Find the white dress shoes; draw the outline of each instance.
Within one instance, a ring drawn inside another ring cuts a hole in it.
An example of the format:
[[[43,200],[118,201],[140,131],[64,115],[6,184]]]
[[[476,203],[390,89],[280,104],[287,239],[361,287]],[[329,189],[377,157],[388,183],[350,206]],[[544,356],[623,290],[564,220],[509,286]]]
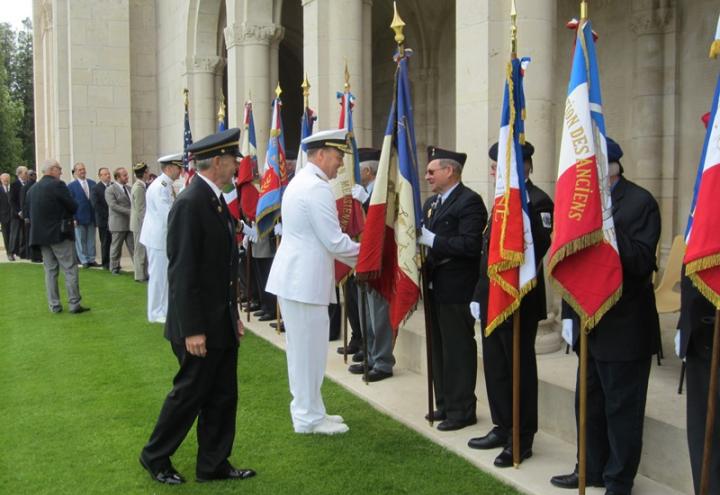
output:
[[[341,416],[334,416],[326,417],[327,417],[317,424],[306,428],[295,428],[295,433],[306,434],[315,434],[332,435],[345,433],[350,430],[347,425],[337,420],[342,420]],[[329,418],[333,417],[336,420],[329,419]]]
[[[338,415],[326,415],[324,420],[335,423],[344,423],[344,420],[342,416]]]

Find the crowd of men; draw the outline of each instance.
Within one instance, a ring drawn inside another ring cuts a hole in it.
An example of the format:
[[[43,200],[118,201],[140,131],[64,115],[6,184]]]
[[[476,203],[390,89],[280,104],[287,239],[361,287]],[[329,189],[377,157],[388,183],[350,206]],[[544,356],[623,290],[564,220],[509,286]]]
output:
[[[78,263],[87,268],[96,266],[95,227],[101,238],[101,267],[118,274],[123,243],[133,258],[135,281],[148,282],[148,320],[162,323],[180,367],[139,461],[155,481],[175,485],[186,481],[169,461],[197,418],[198,452],[197,481],[251,478],[255,471],[235,468],[228,460],[234,440],[237,400],[237,348],[244,331],[239,314],[238,293],[261,321],[283,315],[280,330],[285,332],[293,430],[298,434],[342,434],[350,429],[341,416],[327,413],[320,391],[327,361],[327,342],[340,336],[335,320],[338,298],[333,262],[355,266],[360,245],[341,230],[331,184],[349,151],[345,130],[320,131],[305,139],[308,163],[296,173],[290,159],[290,180],[282,200],[281,219],[271,236],[260,240],[253,223],[234,219],[221,192],[231,185],[240,158],[238,128],[212,134],[191,146],[198,174],[179,196],[175,187],[182,170],[181,154],[159,158],[163,173],[153,181],[144,162],[134,165],[135,184],[130,188],[126,169],[99,169],[98,182],[88,179],[84,163],[73,165],[74,180],[67,186],[60,180],[62,169],[56,159],[43,162],[39,182],[22,166],[11,185],[7,174],[0,175],[0,217],[8,258],[33,256],[28,247],[41,251],[50,312],[62,312],[57,287],[58,270],[64,270],[70,313],[84,313],[78,283]],[[456,431],[477,423],[475,324],[481,327],[484,376],[493,428],[484,436],[468,439],[470,449],[498,449],[495,467],[512,467],[512,324],[508,320],[486,337],[489,286],[488,271],[489,213],[481,196],[461,182],[467,155],[433,146],[427,149],[426,180],[433,194],[425,201],[418,244],[427,252],[429,294],[425,303],[430,308],[435,409],[431,416],[440,431]],[[660,232],[660,211],[653,195],[624,177],[621,147],[608,137],[607,146],[615,232],[624,275],[622,296],[590,333],[588,347],[587,485],[606,487],[606,494],[630,494],[639,465],[651,356],[658,352],[660,334],[652,281]],[[526,141],[522,149],[535,254],[539,270],[537,285],[524,297],[519,309],[521,317],[520,461],[530,458],[538,423],[538,379],[534,344],[539,322],[547,316],[541,261],[549,247],[553,224],[553,201],[531,181],[534,147]],[[387,300],[350,277],[345,283],[345,302],[353,333],[348,345],[337,349],[353,356],[348,371],[375,382],[392,377],[395,363]],[[707,396],[713,309],[684,278],[680,354],[688,360],[688,432],[693,478],[697,490],[704,431],[703,402]],[[381,151],[362,147],[359,152],[362,181],[351,189],[353,198],[368,208]],[[563,334],[576,347],[579,321],[571,307],[563,305]],[[579,483],[578,469],[552,477],[552,485],[575,490]],[[253,278],[247,278],[239,257],[252,251]],[[498,143],[489,148],[490,176],[495,179]],[[720,489],[720,469],[715,459],[710,491]],[[720,445],[720,434],[716,433],[713,444]]]

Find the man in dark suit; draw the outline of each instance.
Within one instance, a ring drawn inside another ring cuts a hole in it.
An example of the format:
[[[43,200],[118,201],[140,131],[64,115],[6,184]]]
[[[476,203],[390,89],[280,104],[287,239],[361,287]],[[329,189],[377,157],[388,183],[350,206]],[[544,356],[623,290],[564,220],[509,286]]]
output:
[[[224,479],[242,480],[255,475],[253,470],[234,468],[229,461],[235,434],[237,399],[237,369],[238,343],[243,330],[237,307],[236,294],[238,255],[234,222],[222,195],[222,189],[230,184],[237,167],[239,129],[234,128],[204,138],[188,148],[196,162],[197,173],[191,183],[175,201],[169,214],[167,239],[169,299],[165,336],[170,342],[180,367],[173,381],[173,388],[166,398],[152,435],[140,455],[140,462],[154,480],[166,484],[181,484],[185,479],[173,468],[170,458],[182,442],[197,418],[198,451],[196,469],[197,481]]]
[[[34,169],[28,169],[28,179],[21,189],[20,196],[20,204],[23,211],[27,209],[25,205],[28,192],[37,182],[37,175]],[[37,246],[31,246],[28,241],[26,244],[26,250],[25,254],[26,258],[36,263],[42,262],[42,256],[40,248]],[[24,215],[24,231],[25,239],[29,240],[30,234],[30,219],[29,215]]]
[[[91,192],[96,184],[93,180],[87,178],[85,163],[79,162],[73,166],[73,173],[76,179],[69,183],[68,187],[73,197],[78,205],[78,209],[74,216],[75,220],[76,250],[80,263],[86,268],[97,266],[95,259],[95,216],[91,200]]]
[[[10,253],[21,258],[26,258],[26,246],[27,240],[25,236],[25,232],[23,215],[21,203],[21,191],[27,180],[28,169],[24,166],[19,166],[16,170],[16,180],[10,184],[11,224],[11,246]]]
[[[607,144],[614,227],[623,274],[622,296],[601,319],[588,336],[587,405],[587,486],[605,486],[608,494],[630,494],[640,461],[645,408],[652,355],[659,351],[659,322],[651,276],[656,269],[656,249],[660,234],[661,224],[658,204],[649,192],[623,177],[623,168],[619,161],[623,154],[619,145],[608,137]],[[578,485],[577,472],[555,476],[550,481],[557,487],[575,489]],[[572,325],[574,341],[578,333],[579,319],[567,304],[563,303],[563,326]],[[576,385],[576,415],[579,400]]]
[[[2,230],[2,234],[6,255],[9,261],[14,261],[15,259],[11,251],[10,235],[11,231],[11,222],[12,218],[11,214],[10,195],[10,175],[6,173],[0,174],[0,229]]]
[[[103,269],[109,270],[110,258],[111,234],[108,228],[108,221],[109,211],[105,196],[105,191],[111,182],[109,168],[103,167],[98,170],[99,181],[92,188],[90,197],[91,205],[95,215],[95,223],[97,227],[101,243],[101,262]]]
[[[442,420],[437,428],[442,431],[456,430],[477,423],[475,390],[477,370],[477,348],[474,336],[474,322],[469,307],[478,278],[482,244],[482,234],[487,222],[487,211],[482,199],[477,193],[462,184],[461,173],[467,155],[430,146],[428,150],[428,163],[425,176],[434,194],[424,205],[424,222],[418,242],[429,248],[426,259],[429,275],[429,302],[432,319],[432,344],[433,378],[437,408],[433,420]]]
[[[713,333],[716,315],[716,310],[712,303],[698,291],[689,278],[683,273],[681,284],[681,311],[678,327],[680,331],[680,342],[679,357],[686,360],[687,398],[687,434],[694,489],[696,494],[700,494],[700,482],[702,467],[710,374],[711,353],[713,345]],[[709,493],[720,493],[720,408],[715,408],[715,426],[712,438]],[[715,393],[720,395],[720,389]]]
[[[529,175],[532,170],[532,156],[535,148],[527,141],[522,147],[526,178],[525,185],[530,201],[530,216],[537,273],[536,286],[523,297],[520,307],[521,340],[520,345],[521,378],[520,403],[520,421],[521,461],[531,456],[533,440],[538,427],[538,384],[535,341],[539,321],[546,318],[546,301],[542,260],[551,242],[553,203],[548,195],[530,181]],[[490,231],[489,227],[483,234],[483,255],[480,267],[480,276],[471,305],[473,316],[481,322],[483,365],[489,405],[494,427],[486,436],[469,439],[469,448],[488,449],[504,447],[493,463],[498,467],[512,467],[512,380],[513,358],[512,316],[496,328],[488,338],[485,334],[487,323],[489,288],[489,279],[487,274]],[[491,176],[494,181],[497,164],[498,146],[496,142],[489,150]]]
[[[62,310],[58,289],[58,269],[62,268],[64,275],[70,313],[82,313],[89,310],[81,305],[81,297],[79,289],[78,272],[73,241],[74,232],[72,216],[77,209],[77,205],[71,196],[67,186],[60,179],[62,169],[56,160],[51,159],[45,161],[42,166],[43,178],[29,190],[25,204],[25,213],[30,219],[30,229],[29,244],[41,247],[45,273],[45,282],[50,312],[58,313]]]

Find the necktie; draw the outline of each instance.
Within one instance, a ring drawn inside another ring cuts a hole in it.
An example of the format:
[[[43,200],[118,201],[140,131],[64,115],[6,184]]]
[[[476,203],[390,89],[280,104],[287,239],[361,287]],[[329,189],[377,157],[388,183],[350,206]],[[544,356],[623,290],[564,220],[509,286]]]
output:
[[[81,182],[83,190],[86,196],[86,198],[89,198],[89,191],[87,181],[84,180]]]
[[[124,185],[120,187],[122,187],[123,191],[128,199],[129,200],[130,200],[130,196],[126,186]]]

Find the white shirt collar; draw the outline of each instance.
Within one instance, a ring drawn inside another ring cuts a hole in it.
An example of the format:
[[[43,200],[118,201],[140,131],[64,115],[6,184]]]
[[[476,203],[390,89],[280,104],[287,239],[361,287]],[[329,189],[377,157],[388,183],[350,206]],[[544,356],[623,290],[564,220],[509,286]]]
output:
[[[460,183],[461,182],[458,182],[448,190],[440,195],[441,201],[442,203],[446,203],[445,202],[449,196],[457,187]]]
[[[200,174],[199,172],[194,175],[201,177],[211,188],[215,194],[218,198],[219,199],[222,193],[222,192],[211,180],[206,177],[201,173]]]

